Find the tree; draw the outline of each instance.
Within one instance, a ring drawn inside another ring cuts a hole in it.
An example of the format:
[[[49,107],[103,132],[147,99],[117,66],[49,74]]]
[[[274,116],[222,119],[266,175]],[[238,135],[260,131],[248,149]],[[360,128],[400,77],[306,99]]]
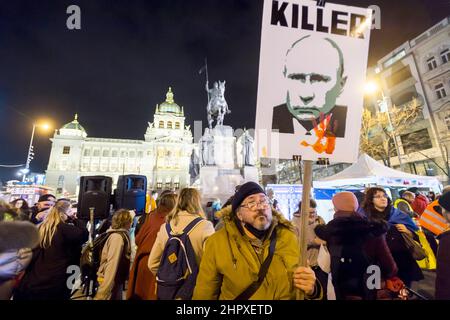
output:
[[[388,113],[378,111],[374,113],[365,107],[363,112],[360,136],[360,150],[366,153],[371,157],[383,160],[385,165],[391,167],[390,159],[398,154],[395,145],[395,137],[405,132],[415,121],[422,111],[422,104],[418,103],[417,99],[413,98],[411,102],[398,107],[394,106],[390,107]]]

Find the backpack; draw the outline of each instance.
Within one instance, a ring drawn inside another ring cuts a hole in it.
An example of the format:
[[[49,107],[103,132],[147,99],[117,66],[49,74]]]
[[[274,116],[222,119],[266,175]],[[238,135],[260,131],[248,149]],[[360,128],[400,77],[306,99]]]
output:
[[[371,264],[367,256],[364,251],[363,243],[353,242],[355,243],[335,244],[328,244],[330,254],[332,282],[335,289],[336,299],[339,300],[344,300],[349,298],[349,296],[356,297],[366,300],[370,300],[375,299],[376,291],[369,289],[367,285],[367,279],[371,275],[367,273],[367,269]]]
[[[84,291],[86,295],[94,296],[96,292],[99,285],[97,281],[97,273],[100,266],[101,258],[102,251],[105,244],[110,235],[114,233],[119,233],[122,237],[125,245],[129,243],[128,237],[125,232],[121,231],[114,231],[112,232],[105,232],[101,234],[94,240],[92,244],[89,243],[82,249],[80,261],[81,277],[81,281]],[[92,287],[90,286],[92,281]]]
[[[169,300],[180,299],[187,300],[191,299],[195,285],[196,279],[198,272],[198,267],[194,251],[188,235],[191,230],[205,219],[198,217],[188,224],[183,230],[181,234],[172,235],[171,231],[170,223],[166,223],[166,228],[169,238],[166,244],[161,258],[160,263],[156,277],[157,284],[157,288],[156,292],[158,300]]]

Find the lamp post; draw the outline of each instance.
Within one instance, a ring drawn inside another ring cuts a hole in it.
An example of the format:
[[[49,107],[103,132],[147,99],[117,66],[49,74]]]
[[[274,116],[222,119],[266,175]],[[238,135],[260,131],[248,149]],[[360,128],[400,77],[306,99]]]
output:
[[[26,175],[30,172],[30,168],[29,170],[31,160],[34,159],[33,142],[36,127],[40,127],[44,129],[45,130],[47,130],[51,127],[47,124],[39,124],[33,123],[32,133],[31,136],[30,141],[25,168],[21,170],[23,174],[23,176],[22,181],[25,182],[26,180]]]
[[[377,103],[379,108],[381,112],[385,112],[387,116],[388,121],[390,128],[389,128],[393,133],[393,138],[400,167],[401,171],[403,171],[403,163],[402,159],[400,155],[400,152],[395,133],[395,128],[393,127],[390,115],[389,106],[389,98],[385,96],[383,91],[376,83],[372,82],[368,82],[365,89],[366,93],[372,94],[376,92],[376,91],[380,91],[380,92],[382,96],[382,100],[381,101],[377,100]]]

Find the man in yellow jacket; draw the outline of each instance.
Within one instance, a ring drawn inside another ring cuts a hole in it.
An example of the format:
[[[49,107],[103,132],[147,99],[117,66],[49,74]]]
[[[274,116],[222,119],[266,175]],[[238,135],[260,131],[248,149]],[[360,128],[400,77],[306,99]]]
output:
[[[320,285],[316,280],[313,270],[308,267],[297,267],[300,252],[294,226],[270,206],[269,200],[264,191],[259,185],[253,182],[248,182],[242,186],[235,195],[231,205],[221,211],[224,227],[209,237],[206,243],[194,292],[193,299],[208,300],[232,300],[236,299],[271,300],[295,299],[295,288],[303,290],[306,294],[307,299],[316,299],[321,298],[322,291]],[[258,281],[258,277],[262,266],[270,254],[268,254],[274,247],[272,259],[263,278]],[[252,285],[254,290],[249,289]]]

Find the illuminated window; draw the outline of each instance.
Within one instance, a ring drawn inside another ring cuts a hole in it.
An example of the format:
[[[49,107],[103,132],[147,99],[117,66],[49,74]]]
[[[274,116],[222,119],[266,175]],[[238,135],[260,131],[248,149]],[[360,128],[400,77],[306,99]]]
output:
[[[180,124],[181,123],[177,122],[175,124],[175,129],[180,129]]]
[[[162,189],[162,182],[158,182],[157,185],[157,189]]]
[[[174,184],[174,188],[177,189],[179,189],[180,185],[179,182],[175,182]]]
[[[446,92],[443,84],[442,83],[435,86],[435,91],[438,99],[442,99],[442,98],[446,97]]]
[[[63,149],[63,154],[70,154],[70,147],[68,146],[64,146]]]
[[[429,71],[433,70],[433,69],[437,68],[437,63],[435,58],[434,57],[427,59],[427,64]]]
[[[167,126],[168,129],[172,129],[172,122],[170,121],[168,121]]]
[[[448,63],[446,62],[450,61],[450,51],[448,48],[446,49],[440,53],[440,54],[442,61],[443,64]]]
[[[171,182],[166,182],[165,185],[165,189],[171,189]]]
[[[163,121],[159,121],[159,128],[164,128],[164,122]]]

